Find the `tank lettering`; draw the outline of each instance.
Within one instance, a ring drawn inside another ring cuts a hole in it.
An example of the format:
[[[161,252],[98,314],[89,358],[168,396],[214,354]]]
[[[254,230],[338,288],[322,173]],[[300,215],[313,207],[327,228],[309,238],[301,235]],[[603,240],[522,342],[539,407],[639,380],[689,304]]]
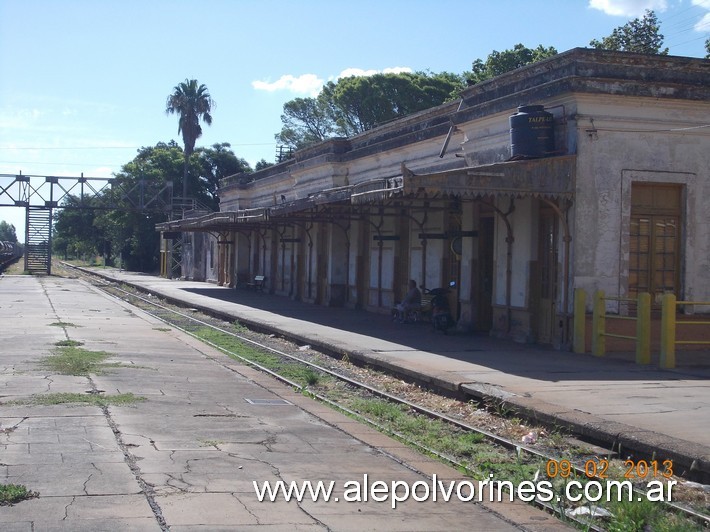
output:
[[[539,117],[529,117],[528,120],[529,123],[541,123],[548,122],[552,121],[552,117],[541,116]]]

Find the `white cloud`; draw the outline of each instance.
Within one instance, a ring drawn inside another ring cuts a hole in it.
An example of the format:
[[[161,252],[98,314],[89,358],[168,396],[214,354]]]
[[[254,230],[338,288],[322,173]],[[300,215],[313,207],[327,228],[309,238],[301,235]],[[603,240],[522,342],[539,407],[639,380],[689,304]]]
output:
[[[313,97],[317,96],[326,81],[313,74],[304,74],[297,76],[287,74],[281,76],[277,81],[273,82],[262,81],[260,80],[252,81],[252,87],[256,90],[271,92],[282,91],[288,91],[297,94],[307,95]],[[413,70],[408,67],[391,67],[380,70],[371,69],[367,70],[352,67],[344,69],[340,74],[334,77],[330,77],[329,80],[336,80],[342,78],[354,76],[369,76],[380,73],[393,73],[412,72]]]
[[[707,33],[710,29],[710,13],[704,15],[700,21],[694,26],[694,29],[699,32],[703,32]]]
[[[388,74],[391,73],[397,74],[398,73],[408,72],[412,72],[412,69],[408,67],[390,67],[382,70],[377,70],[373,69],[365,70],[357,68],[348,68],[342,71],[336,78],[337,79],[349,77],[354,76],[371,76],[380,73]]]
[[[609,15],[631,17],[638,17],[643,15],[646,10],[652,10],[662,12],[666,10],[668,6],[667,0],[589,0],[589,7],[602,11]]]
[[[708,11],[694,27],[695,31],[706,33],[710,31],[710,0],[692,0],[692,4]]]
[[[252,82],[253,89],[271,92],[280,91],[284,90],[298,94],[305,94],[311,96],[316,96],[324,84],[324,80],[319,78],[314,74],[304,74],[297,77],[289,74],[281,76],[276,82],[268,82],[257,80]]]

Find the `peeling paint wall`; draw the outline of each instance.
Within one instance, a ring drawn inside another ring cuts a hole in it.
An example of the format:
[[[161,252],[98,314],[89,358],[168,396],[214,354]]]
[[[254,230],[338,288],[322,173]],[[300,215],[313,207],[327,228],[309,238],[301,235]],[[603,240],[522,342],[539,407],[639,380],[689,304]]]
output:
[[[583,288],[591,294],[596,289],[604,290],[608,295],[625,296],[628,290],[629,234],[632,183],[674,183],[684,186],[684,199],[681,277],[682,298],[706,300],[710,297],[710,223],[710,203],[704,200],[710,193],[710,128],[700,126],[710,123],[710,103],[669,101],[641,98],[604,96],[582,98],[578,104],[578,164],[576,194],[574,258],[575,286]]]
[[[529,175],[517,175],[511,190],[497,190],[496,176],[488,176],[492,194],[484,199],[497,207],[491,253],[493,266],[493,331],[523,341],[535,341],[539,323],[535,301],[539,270],[539,223],[541,210],[556,208],[557,238],[555,272],[553,344],[562,343],[564,324],[572,310],[572,289],[577,288],[624,296],[628,290],[630,205],[632,183],[673,183],[683,185],[681,297],[710,301],[710,138],[710,85],[708,61],[584,50],[574,50],[490,80],[463,91],[463,105],[454,102],[398,120],[349,139],[334,139],[296,153],[296,158],[255,174],[256,182],[238,176],[227,180],[220,194],[223,210],[268,207],[304,199],[330,188],[356,185],[398,176],[439,174],[444,185],[450,172],[461,171],[459,183],[466,188],[466,168],[506,161],[510,157],[509,118],[519,104],[541,104],[555,116],[556,155],[573,154],[574,199],[568,211],[563,199],[552,206],[522,183]],[[448,238],[420,238],[420,233],[443,234],[449,229],[445,194],[427,190],[440,203],[419,224],[371,214],[369,220],[351,220],[347,234],[335,227],[298,229],[302,241],[283,255],[277,236],[263,239],[253,230],[250,239],[238,238],[239,246],[250,246],[250,251],[237,250],[237,270],[284,279],[296,276],[294,297],[323,304],[345,304],[387,313],[403,280],[395,278],[395,266],[405,264],[409,270],[397,274],[414,278],[429,289],[443,285],[450,275],[443,270],[450,245]],[[462,246],[459,300],[464,327],[475,320],[477,269],[481,267],[477,238],[465,237]],[[479,206],[472,194],[461,201],[462,230],[477,230]],[[394,238],[407,229],[408,249],[401,249]],[[449,144],[444,157],[438,157],[450,130]],[[548,171],[551,166],[539,165],[530,174]],[[564,239],[566,226],[570,231],[569,254]],[[281,282],[279,293],[286,294],[288,282]]]

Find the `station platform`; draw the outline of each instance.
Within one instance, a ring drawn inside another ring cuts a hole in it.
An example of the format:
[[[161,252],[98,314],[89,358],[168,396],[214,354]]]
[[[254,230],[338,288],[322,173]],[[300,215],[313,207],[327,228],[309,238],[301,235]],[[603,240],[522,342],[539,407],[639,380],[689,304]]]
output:
[[[392,322],[390,317],[352,309],[318,306],[247,289],[231,289],[209,283],[175,280],[111,269],[95,269],[101,274],[191,306],[216,311],[248,324],[280,333],[305,344],[360,360],[440,389],[484,400],[503,401],[529,418],[554,427],[567,428],[623,452],[638,452],[673,459],[681,472],[692,467],[709,478],[710,468],[710,352],[695,352],[689,355],[678,353],[678,368],[660,371],[657,364],[658,353],[654,354],[656,365],[642,366],[634,364],[634,353],[611,353],[601,358],[522,344],[469,333],[443,335],[424,323],[404,324]]]
[[[374,501],[371,489],[374,482],[431,483],[434,475],[444,482],[465,480],[458,471],[422,456],[394,440],[296,392],[270,377],[235,361],[220,352],[75,278],[0,276],[0,484],[20,484],[39,495],[0,509],[0,529],[4,531],[200,531],[389,530],[393,531],[496,530],[567,531],[567,526],[541,511],[519,502],[469,502],[411,498],[392,507],[392,498]],[[276,327],[288,326],[329,338],[335,329],[302,321],[308,308],[294,308],[264,294],[262,306],[269,301],[270,310],[240,303],[240,293],[197,283],[180,283],[115,271],[115,277],[173,297],[185,297],[189,304],[215,305]],[[259,502],[253,483],[262,489],[265,481],[275,482],[335,482],[331,499],[286,501],[282,491],[274,502]],[[80,342],[83,350],[106,353],[106,365],[83,371],[51,367],[46,360],[60,342]],[[123,399],[120,403],[77,404],[77,397]],[[354,502],[353,482],[358,482],[364,496]],[[396,344],[376,344],[391,351]]]

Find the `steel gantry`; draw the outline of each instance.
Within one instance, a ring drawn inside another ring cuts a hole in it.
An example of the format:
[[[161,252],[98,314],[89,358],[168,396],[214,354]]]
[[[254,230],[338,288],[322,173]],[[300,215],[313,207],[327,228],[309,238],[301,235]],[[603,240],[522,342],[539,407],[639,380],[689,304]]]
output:
[[[25,250],[25,270],[31,273],[51,274],[52,224],[53,209],[60,208],[106,210],[146,211],[172,213],[178,198],[173,198],[173,185],[172,181],[158,183],[150,180],[122,181],[116,178],[72,176],[26,175],[20,174],[0,174],[0,207],[16,207],[25,208],[26,213]],[[184,209],[185,201],[179,201],[179,206]]]

